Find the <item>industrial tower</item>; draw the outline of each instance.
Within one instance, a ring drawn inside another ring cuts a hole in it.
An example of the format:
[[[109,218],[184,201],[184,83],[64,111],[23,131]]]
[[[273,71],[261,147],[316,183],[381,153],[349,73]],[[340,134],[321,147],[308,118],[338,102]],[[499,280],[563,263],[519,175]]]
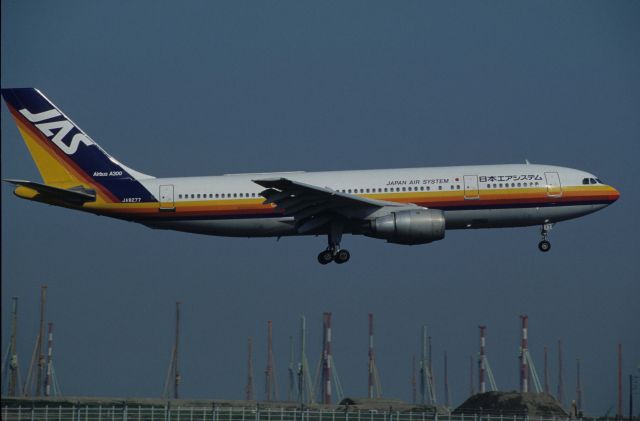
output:
[[[14,397],[19,393],[21,389],[17,348],[17,319],[18,297],[12,297],[12,315],[9,347],[6,352],[2,367],[2,383],[3,389],[8,380],[7,389],[7,396]]]
[[[293,336],[290,336],[290,356],[288,368],[289,381],[288,388],[287,401],[294,401],[295,391],[296,390],[295,383],[295,366],[294,341]]]
[[[368,362],[368,384],[367,395],[369,399],[376,398],[380,398],[382,393],[379,375],[377,367],[375,363],[374,342],[373,313],[368,313],[369,331],[369,339]]]
[[[178,357],[180,329],[180,310],[181,302],[177,300],[176,306],[175,340],[172,348],[171,357],[166,376],[162,395],[163,399],[169,399],[170,397],[171,380],[173,379],[173,399],[179,399],[179,386],[181,382],[181,377],[178,365],[179,361]]]
[[[321,372],[320,383],[321,403],[330,405],[332,402],[332,383],[335,387],[338,401],[342,400],[344,395],[331,350],[332,335],[331,318],[331,313],[326,311],[323,315],[323,349],[321,357]]]
[[[528,315],[522,315],[520,316],[522,323],[522,330],[520,354],[519,361],[520,359],[520,391],[524,393],[529,391],[529,373],[533,381],[536,393],[542,393],[542,388],[528,348]]]
[[[565,407],[564,383],[563,368],[562,342],[560,338],[558,341],[558,375],[557,394],[556,398],[562,407]]]
[[[582,390],[581,375],[581,371],[580,358],[577,358],[576,363],[577,367],[576,390],[576,397],[577,409],[578,415],[582,410]]]
[[[275,363],[273,353],[273,340],[272,321],[270,320],[266,323],[268,324],[267,347],[267,363],[265,371],[265,400],[267,401],[278,400],[278,392],[277,383],[275,375]]]
[[[548,348],[546,345],[544,348],[544,391],[546,394],[550,394],[549,379],[548,358]]]
[[[485,377],[488,378],[491,391],[498,391],[496,384],[488,359],[486,355],[486,335],[485,337],[486,326],[482,325],[483,326],[478,326],[480,331],[480,352],[478,362],[478,371],[479,389],[479,393],[485,393],[487,390]]]
[[[47,285],[41,285],[40,313],[39,331],[34,348],[23,390],[23,396],[27,397],[32,396],[38,397],[41,396],[43,385],[43,377],[45,362],[45,358],[43,350],[44,344],[44,320]]]
[[[245,387],[245,398],[247,401],[251,401],[255,399],[254,389],[255,389],[254,385],[253,364],[253,360],[252,339],[250,336],[248,339],[247,352],[248,350],[247,365],[247,383]]]
[[[61,393],[54,367],[53,360],[53,323],[49,322],[48,325],[48,341],[47,350],[46,373],[44,385],[44,393],[46,397],[55,396],[61,395]]]
[[[298,401],[301,405],[305,403],[315,403],[315,395],[309,369],[308,360],[306,354],[306,319],[304,315],[301,315],[300,336],[300,360],[298,366]]]
[[[448,362],[447,353],[445,350],[444,355],[444,385],[445,403],[445,407],[449,408],[451,399],[449,384],[448,379]]]
[[[428,344],[427,325],[422,325],[422,350],[420,364],[420,382],[421,402],[423,405],[427,404],[436,405],[436,394],[434,380],[430,362],[430,356],[428,352]]]

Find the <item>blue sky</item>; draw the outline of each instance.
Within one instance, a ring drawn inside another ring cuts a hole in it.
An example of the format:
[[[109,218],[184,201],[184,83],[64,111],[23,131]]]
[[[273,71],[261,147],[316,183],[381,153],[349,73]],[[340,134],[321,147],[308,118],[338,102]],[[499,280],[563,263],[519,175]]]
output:
[[[468,395],[469,356],[477,353],[478,324],[487,324],[489,358],[500,389],[518,388],[519,314],[530,316],[530,348],[541,376],[543,346],[555,353],[556,340],[564,339],[566,395],[575,396],[575,358],[581,357],[585,410],[598,416],[615,404],[616,346],[623,343],[625,375],[640,364],[637,306],[640,295],[638,196],[640,137],[640,5],[636,2],[250,2],[2,1],[2,87],[38,87],[111,154],[137,170],[160,177],[288,170],[330,170],[530,162],[562,165],[592,172],[621,191],[621,200],[601,212],[556,226],[552,233],[553,251],[538,253],[539,228],[447,232],[446,240],[425,246],[405,247],[359,237],[346,237],[342,244],[353,252],[349,265],[320,267],[314,257],[325,246],[325,238],[230,239],[151,230],[141,226],[18,200],[5,182],[2,187],[2,351],[7,346],[11,296],[20,296],[20,363],[26,368],[36,334],[39,284],[49,284],[47,319],[55,323],[57,371],[64,394],[102,396],[159,396],[170,356],[175,300],[183,301],[182,396],[190,398],[241,399],[246,378],[246,338],[254,337],[256,385],[263,385],[267,320],[273,320],[276,363],[280,393],[284,397],[289,336],[297,334],[299,314],[308,316],[310,359],[315,362],[320,353],[322,311],[334,312],[334,357],[347,395],[366,395],[367,312],[375,314],[377,355],[384,395],[410,400],[411,355],[418,352],[420,325],[427,323],[433,339],[436,377],[442,401],[442,353],[448,351],[453,403],[460,404]],[[2,178],[41,179],[4,105],[2,109]],[[551,363],[552,389],[556,387],[555,357]]]

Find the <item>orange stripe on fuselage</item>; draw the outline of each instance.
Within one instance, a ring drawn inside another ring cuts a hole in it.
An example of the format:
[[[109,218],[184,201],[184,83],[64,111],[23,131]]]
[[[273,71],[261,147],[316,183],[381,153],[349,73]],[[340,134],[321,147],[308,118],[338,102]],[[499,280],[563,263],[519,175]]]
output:
[[[502,206],[531,204],[532,207],[544,204],[554,203],[560,205],[564,203],[573,202],[615,201],[618,197],[618,192],[608,186],[578,187],[569,186],[564,188],[562,197],[548,197],[546,188],[518,189],[502,189],[480,190],[480,199],[464,199],[464,191],[408,192],[391,194],[387,193],[362,195],[369,198],[404,203],[412,203],[422,206],[436,209],[445,207],[450,208],[470,206]],[[94,208],[101,213],[122,217],[162,219],[166,218],[206,216],[218,217],[225,216],[253,214],[272,214],[278,210],[272,205],[262,205],[262,199],[249,199],[188,201],[175,201],[175,212],[160,212],[158,203],[141,203],[137,204],[119,203]],[[93,204],[88,204],[84,206],[91,209]]]

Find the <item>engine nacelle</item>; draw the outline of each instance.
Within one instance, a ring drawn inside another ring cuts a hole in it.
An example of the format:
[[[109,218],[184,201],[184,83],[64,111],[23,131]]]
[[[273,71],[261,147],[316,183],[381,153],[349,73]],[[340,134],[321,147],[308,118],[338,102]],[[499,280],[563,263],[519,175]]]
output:
[[[368,236],[384,239],[391,243],[403,244],[407,245],[424,244],[443,239],[445,235],[445,220],[443,211],[432,209],[417,209],[415,210],[405,210],[389,213],[389,214],[370,221],[370,232]]]

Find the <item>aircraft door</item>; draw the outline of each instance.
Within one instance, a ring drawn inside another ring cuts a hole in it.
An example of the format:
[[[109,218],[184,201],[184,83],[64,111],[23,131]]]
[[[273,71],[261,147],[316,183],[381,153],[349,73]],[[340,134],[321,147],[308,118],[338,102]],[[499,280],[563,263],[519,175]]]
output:
[[[159,209],[162,211],[171,211],[175,210],[174,197],[174,185],[161,185],[159,188]]]
[[[464,175],[464,195],[465,199],[470,200],[479,199],[479,194],[478,175]]]
[[[562,197],[562,189],[560,180],[558,172],[545,172],[545,176],[547,189],[547,195],[550,197]]]

